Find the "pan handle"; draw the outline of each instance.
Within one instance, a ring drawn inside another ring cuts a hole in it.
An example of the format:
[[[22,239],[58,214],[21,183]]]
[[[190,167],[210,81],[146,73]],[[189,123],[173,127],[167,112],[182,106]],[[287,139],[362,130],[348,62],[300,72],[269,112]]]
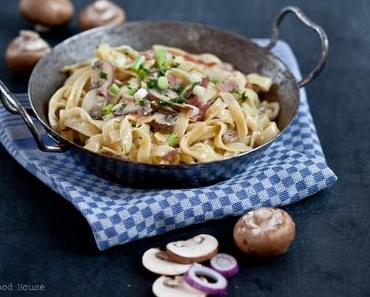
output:
[[[5,108],[11,113],[20,115],[28,127],[34,138],[36,142],[38,147],[41,151],[48,152],[65,152],[67,148],[66,146],[60,143],[50,135],[49,136],[57,143],[54,145],[45,144],[31,116],[29,112],[9,90],[0,79],[0,99]]]
[[[323,69],[327,61],[328,56],[329,44],[327,36],[325,32],[322,27],[318,25],[308,18],[300,8],[293,6],[289,6],[282,9],[277,16],[274,22],[272,27],[272,31],[270,43],[266,47],[268,50],[272,49],[276,44],[278,40],[279,36],[279,26],[282,21],[287,14],[292,13],[304,24],[311,29],[315,31],[318,35],[320,39],[321,43],[320,57],[318,62],[314,69],[300,81],[298,82],[298,86],[301,88],[313,80]]]

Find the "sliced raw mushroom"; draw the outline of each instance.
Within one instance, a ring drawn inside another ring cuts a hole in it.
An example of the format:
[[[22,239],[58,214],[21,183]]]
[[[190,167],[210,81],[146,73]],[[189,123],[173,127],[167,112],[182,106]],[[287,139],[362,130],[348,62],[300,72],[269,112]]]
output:
[[[216,238],[210,235],[206,234],[202,234],[189,239],[184,241],[180,241],[174,242],[167,244],[166,248],[166,252],[172,261],[180,263],[188,264],[198,262],[202,262],[208,260],[213,257],[217,253],[218,249],[218,242]]]
[[[106,100],[103,96],[100,96],[98,90],[94,89],[92,90],[91,90],[87,93],[86,94],[82,100],[81,104],[81,108],[82,108],[94,119],[99,119],[101,118],[103,105],[105,104]]]
[[[41,58],[50,52],[50,46],[40,37],[38,33],[31,31],[25,30],[21,30],[19,36],[14,39],[8,46],[6,52],[6,60],[9,67],[14,71],[20,72],[24,71],[25,72],[30,71]]]
[[[250,256],[256,256],[262,258],[266,258],[280,255],[287,251],[287,250],[295,238],[295,224],[291,217],[284,211],[280,209],[264,207],[249,212],[239,219],[234,228],[234,239],[236,244],[241,251]]]
[[[186,264],[182,264],[176,263],[171,261],[166,253],[157,248],[152,248],[145,252],[142,258],[142,263],[145,268],[154,273],[162,275],[179,275],[185,273],[189,269],[191,265]]]
[[[108,88],[112,83],[114,80],[114,69],[111,63],[107,61],[103,60],[99,60],[95,62],[93,66],[93,70],[91,80],[91,86],[94,88],[99,88],[100,92],[105,96],[109,95],[108,94]]]
[[[165,113],[158,113],[158,112],[153,114],[153,120],[151,123],[151,128],[152,126],[154,132],[161,131],[159,132],[165,133],[169,133],[173,132],[176,122],[177,118],[177,114]]]
[[[67,22],[72,18],[74,10],[72,2],[69,0],[47,0],[49,1],[41,0],[21,0],[19,4],[20,12],[21,15],[32,22],[46,26],[58,26],[63,24]]]
[[[106,0],[97,0],[82,11],[79,17],[79,26],[81,31],[87,30],[89,29],[106,25],[117,25],[124,22],[126,18],[125,11],[120,7],[110,1]]]
[[[206,294],[188,285],[184,280],[182,276],[171,277],[165,276],[161,276],[153,283],[152,290],[154,295],[158,297],[206,297]]]

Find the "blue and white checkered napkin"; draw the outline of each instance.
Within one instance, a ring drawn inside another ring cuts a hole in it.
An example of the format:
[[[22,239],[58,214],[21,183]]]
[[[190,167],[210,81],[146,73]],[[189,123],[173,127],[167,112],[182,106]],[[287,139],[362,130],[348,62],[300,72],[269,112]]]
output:
[[[68,153],[59,154],[43,153],[38,150],[31,135],[18,115],[10,115],[1,106],[0,113],[0,140],[9,153],[26,169],[68,200],[81,212],[91,226],[98,248],[101,250],[141,238],[155,235],[184,226],[233,215],[240,215],[250,209],[265,206],[281,206],[296,202],[334,184],[337,177],[327,165],[322,150],[308,106],[305,91],[301,90],[301,103],[298,116],[289,129],[267,151],[263,157],[250,166],[246,172],[227,181],[201,188],[178,190],[140,190],[128,188],[97,177],[88,171]],[[296,76],[300,78],[297,62],[289,46],[280,41],[273,52],[282,59]],[[27,99],[21,95],[21,101],[26,104]],[[267,40],[257,40],[262,44]]]

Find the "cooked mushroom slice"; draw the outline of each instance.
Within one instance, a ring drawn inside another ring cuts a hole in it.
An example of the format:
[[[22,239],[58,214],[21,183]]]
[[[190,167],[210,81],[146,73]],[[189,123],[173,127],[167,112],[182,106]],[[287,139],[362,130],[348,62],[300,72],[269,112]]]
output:
[[[161,276],[153,283],[152,290],[154,295],[158,297],[206,297],[206,294],[195,289],[190,286],[184,281],[182,276],[171,277],[165,276]]]
[[[79,26],[81,31],[87,30],[89,29],[106,25],[112,25],[119,24],[125,21],[126,17],[124,10],[115,4],[110,1],[106,0],[98,0],[93,3],[84,9],[81,13],[79,17]]]
[[[189,269],[191,265],[186,264],[182,264],[176,263],[171,261],[165,252],[157,248],[152,248],[145,252],[142,258],[142,263],[145,268],[154,273],[162,275],[179,275],[185,273]]]
[[[99,60],[95,62],[93,66],[93,70],[91,80],[91,84],[93,88],[100,88],[100,92],[105,96],[107,96],[108,89],[109,85],[111,85],[114,80],[114,69],[112,65],[112,64],[107,61],[103,60]]]
[[[267,114],[270,121],[274,121],[277,117],[279,113],[280,109],[280,104],[277,102],[269,102],[263,101],[259,109],[260,114]]]
[[[87,93],[86,94],[82,100],[81,104],[81,108],[82,108],[94,119],[100,119],[102,114],[102,108],[106,101],[104,97],[99,95],[99,94],[98,90],[94,89],[95,90],[91,90]]]
[[[50,46],[40,37],[38,33],[31,31],[25,30],[21,30],[19,36],[14,39],[8,46],[6,52],[6,60],[8,65],[12,70],[22,72],[22,71],[26,72],[31,70],[38,61],[45,55],[50,52]]]
[[[205,234],[201,234],[190,239],[184,241],[180,241],[174,242],[167,244],[166,248],[166,252],[172,261],[180,263],[188,264],[192,263],[205,261],[209,259],[217,253],[218,249],[218,242],[216,238],[210,235]]]
[[[295,225],[291,217],[284,211],[280,209],[263,207],[249,212],[238,220],[234,228],[234,240],[239,249],[248,255],[262,258],[266,258],[280,255],[287,251],[287,250],[295,238]]]
[[[71,0],[47,0],[49,1],[41,0],[21,0],[19,6],[20,10],[20,14],[25,18],[35,23],[40,24],[46,26],[58,26],[63,24],[67,22],[72,18],[74,10]]]
[[[177,116],[176,114],[164,113],[155,113],[153,114],[154,118],[151,123],[151,127],[152,127],[154,132],[160,131],[161,132],[165,133],[169,133],[173,132],[176,122]]]

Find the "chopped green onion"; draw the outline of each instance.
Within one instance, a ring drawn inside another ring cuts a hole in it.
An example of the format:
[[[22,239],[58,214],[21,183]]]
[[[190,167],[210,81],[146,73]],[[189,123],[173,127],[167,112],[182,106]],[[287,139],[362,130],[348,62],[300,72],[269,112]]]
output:
[[[179,137],[175,134],[174,133],[170,134],[167,138],[167,141],[169,145],[169,146],[174,147],[178,146],[179,142]]]
[[[167,106],[171,105],[170,102],[169,102],[165,100],[159,99],[158,98],[157,103],[162,106]]]
[[[241,95],[241,100],[243,101],[247,99],[248,98],[245,91],[243,91],[243,93]]]
[[[142,55],[141,55],[137,57],[134,62],[132,66],[131,67],[133,70],[137,72],[140,68],[144,62],[145,61],[145,57]]]
[[[129,86],[127,86],[129,95],[132,96],[134,96],[135,92],[136,94],[137,88]]]
[[[104,105],[102,109],[102,115],[104,116],[110,114],[112,112],[113,108],[114,107],[112,103],[108,103]]]
[[[166,72],[166,70],[158,70],[157,72],[158,76],[165,76]]]
[[[174,91],[179,94],[183,92],[184,88],[183,86],[180,86],[176,88],[175,87]]]
[[[139,100],[139,105],[141,106],[145,106],[148,102],[148,100],[144,98]]]
[[[148,74],[149,76],[149,70],[148,70],[145,68],[141,66],[139,70],[137,72],[138,75],[141,80],[143,80]]]
[[[185,98],[183,96],[179,96],[178,98],[173,101],[176,103],[181,104],[185,103]]]
[[[102,71],[100,71],[99,76],[101,79],[105,79],[106,80],[108,76],[106,72]]]
[[[220,79],[217,79],[215,78],[210,81],[215,84],[216,84],[220,83]]]
[[[156,47],[154,47],[154,55],[156,63],[159,69],[165,70],[169,68],[169,62],[167,58],[167,53],[164,49]]]
[[[155,88],[157,85],[157,81],[154,79],[150,79],[147,83],[148,88]]]
[[[158,78],[157,83],[157,87],[162,90],[163,90],[167,89],[169,85],[168,80],[165,76],[162,76]]]
[[[127,103],[123,102],[121,103],[119,103],[114,106],[112,110],[114,112],[118,110],[122,110],[126,108],[127,107]]]
[[[108,89],[111,94],[116,95],[119,93],[120,89],[120,87],[115,83],[114,83],[110,85],[109,89]]]
[[[237,90],[234,90],[230,93],[233,95],[239,100],[244,101],[249,97],[247,96],[245,91],[241,92]]]

